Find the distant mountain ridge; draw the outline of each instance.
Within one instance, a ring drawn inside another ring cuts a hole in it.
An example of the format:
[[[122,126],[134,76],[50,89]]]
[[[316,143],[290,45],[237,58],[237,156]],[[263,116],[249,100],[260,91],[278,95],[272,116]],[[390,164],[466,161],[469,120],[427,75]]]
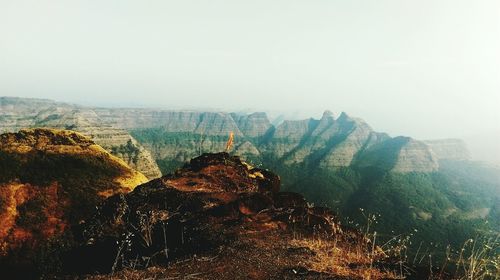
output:
[[[216,112],[177,111],[153,109],[90,108],[56,102],[44,99],[32,99],[0,97],[0,131],[13,131],[28,127],[45,127],[74,129],[90,136],[99,144],[150,178],[159,177],[161,174],[150,154],[156,161],[181,163],[204,152],[215,152],[223,150],[227,136],[233,131],[236,138],[235,153],[255,161],[260,162],[270,159],[288,164],[300,164],[315,165],[325,168],[333,168],[351,166],[374,166],[396,172],[431,172],[439,170],[439,159],[470,159],[469,152],[462,141],[453,139],[421,141],[410,138],[392,138],[384,133],[375,132],[366,122],[343,113],[336,119],[330,111],[326,111],[321,119],[287,120],[276,126],[272,125],[266,114],[261,112],[246,115],[242,114]],[[178,139],[170,142],[164,138]],[[387,159],[387,151],[393,157]]]
[[[248,115],[239,115],[232,113],[200,112],[184,112],[123,109],[100,109],[95,112],[104,120],[113,126],[129,130],[131,134],[150,150],[157,161],[183,162],[203,152],[214,152],[222,150],[230,132],[234,132],[236,139],[235,153],[251,160],[262,162],[269,158],[288,164],[301,164],[316,165],[326,168],[344,167],[358,164],[367,165],[361,162],[365,153],[370,153],[374,156],[376,146],[386,141],[394,141],[387,134],[376,132],[363,120],[351,117],[343,112],[336,120],[328,110],[321,119],[287,120],[277,126],[272,125],[265,113],[255,113]],[[393,165],[384,165],[385,169],[397,172],[435,172],[439,166],[438,159],[430,146],[420,141],[412,139],[399,145],[397,150],[393,151],[396,158]],[[179,140],[163,144],[167,138]]]

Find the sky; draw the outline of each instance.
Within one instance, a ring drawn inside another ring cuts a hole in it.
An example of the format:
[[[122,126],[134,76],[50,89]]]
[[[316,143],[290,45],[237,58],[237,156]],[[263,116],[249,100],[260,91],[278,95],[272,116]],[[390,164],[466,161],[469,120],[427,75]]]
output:
[[[375,130],[387,132],[392,136],[406,135],[421,139],[457,137],[467,141],[476,158],[499,162],[500,156],[500,0],[304,0],[200,1],[60,0],[0,0],[0,96],[38,97],[89,105],[140,107],[162,107],[176,109],[208,108],[229,111],[266,111],[298,117],[319,117],[326,108],[337,114],[343,111],[366,120]]]

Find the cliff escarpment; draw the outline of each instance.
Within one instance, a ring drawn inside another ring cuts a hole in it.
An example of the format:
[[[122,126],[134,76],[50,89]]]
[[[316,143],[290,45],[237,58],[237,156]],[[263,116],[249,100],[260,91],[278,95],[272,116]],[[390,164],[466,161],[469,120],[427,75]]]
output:
[[[358,166],[371,166],[395,172],[432,172],[438,169],[435,156],[429,146],[418,140],[400,142],[384,133],[375,132],[366,122],[343,113],[336,119],[331,112],[326,112],[321,119],[291,120],[285,121],[276,127],[271,125],[264,113],[245,115],[214,113],[208,117],[201,113],[189,112],[161,114],[162,119],[147,128],[131,128],[131,134],[149,150],[164,172],[171,171],[193,157],[205,152],[223,151],[229,132],[233,131],[235,135],[235,153],[252,162],[258,163],[292,165],[303,164],[308,166],[331,169]],[[399,152],[392,153],[394,165],[378,165],[376,161],[388,156],[374,152],[372,148],[378,145],[386,146]],[[129,126],[130,122],[121,123],[116,118],[114,125],[120,127]],[[363,161],[364,158],[373,158],[381,157],[375,160]],[[179,119],[182,125],[177,124]],[[149,120],[151,115],[147,114]]]
[[[278,125],[273,125],[265,113],[242,114],[218,112],[178,111],[155,109],[88,108],[45,100],[14,98],[3,97],[0,101],[0,129],[4,131],[13,131],[27,127],[47,127],[76,130],[88,136],[113,154],[121,158],[133,168],[143,173],[150,178],[161,177],[161,170],[168,173],[194,157],[205,152],[215,152],[223,150],[228,136],[232,132],[235,136],[235,152],[243,157],[256,163],[275,163],[289,165],[304,164],[309,166],[332,169],[360,165],[365,167],[378,161],[373,159],[363,163],[362,158],[374,158],[374,153],[369,147],[376,145],[390,146],[394,144],[399,151],[392,160],[397,161],[397,166],[381,165],[389,171],[404,173],[411,172],[428,172],[437,170],[435,159],[459,159],[469,158],[462,144],[456,141],[429,141],[423,142],[416,140],[406,142],[404,147],[399,147],[399,142],[386,134],[374,131],[366,122],[343,113],[337,118],[327,110],[320,119],[286,120]]]

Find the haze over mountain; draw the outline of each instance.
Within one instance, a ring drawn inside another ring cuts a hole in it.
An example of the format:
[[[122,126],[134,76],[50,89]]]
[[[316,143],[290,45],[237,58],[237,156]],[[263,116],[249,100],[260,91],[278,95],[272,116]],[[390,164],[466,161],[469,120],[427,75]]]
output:
[[[279,161],[288,164],[302,164],[330,168],[356,166],[376,166],[383,169],[401,172],[432,172],[439,168],[439,160],[447,159],[456,160],[469,160],[470,155],[465,144],[459,139],[449,139],[420,141],[407,137],[398,137],[392,138],[387,134],[374,131],[364,120],[350,116],[343,111],[337,118],[331,111],[325,111],[320,119],[309,118],[301,120],[284,120],[273,125],[265,113],[254,113],[248,114],[216,112],[184,111],[175,111],[163,109],[129,108],[94,108],[62,103],[44,99],[31,99],[0,97],[0,130],[13,132],[26,127],[45,127],[74,130],[85,134],[136,169],[153,178],[161,176],[160,170],[153,159],[170,167],[163,166],[164,172],[173,171],[172,164],[180,165],[204,151],[212,151],[222,150],[225,144],[227,135],[233,131],[236,137],[235,153],[258,162]]]
[[[384,131],[393,136],[410,135],[418,139],[451,138],[466,138],[475,158],[489,160],[500,158],[500,141],[495,140],[486,154],[481,148],[490,144],[486,139],[499,139],[500,65],[500,4],[497,0],[413,1],[384,0],[375,2],[359,1],[251,1],[149,1],[147,6],[135,1],[96,3],[85,1],[3,1],[0,5],[0,95],[46,98],[95,106],[164,107],[173,109],[212,108],[225,111],[263,111],[300,112],[299,118],[320,117],[324,109],[332,109],[337,116],[343,111],[367,120],[378,131]]]

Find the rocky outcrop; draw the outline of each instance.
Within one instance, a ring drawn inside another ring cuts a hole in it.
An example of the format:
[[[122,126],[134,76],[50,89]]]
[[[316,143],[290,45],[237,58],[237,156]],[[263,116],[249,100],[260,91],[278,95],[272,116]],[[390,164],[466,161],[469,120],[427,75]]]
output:
[[[100,145],[111,153],[124,161],[132,168],[142,173],[149,179],[153,179],[161,177],[162,174],[156,162],[149,151],[129,134],[122,130],[114,130],[101,130],[96,134],[92,135],[95,142]],[[104,132],[111,132],[108,134]]]
[[[470,160],[471,156],[469,151],[464,141],[460,139],[440,139],[438,140],[425,140],[424,143],[428,145],[433,151],[439,160]]]
[[[6,269],[9,263],[19,266],[33,261],[33,253],[48,240],[61,235],[70,227],[89,217],[99,202],[114,194],[128,192],[138,185],[147,181],[145,176],[131,169],[121,160],[113,156],[82,134],[70,131],[41,129],[23,130],[17,133],[7,133],[0,136],[0,266]]]
[[[156,265],[156,276],[199,275],[203,279],[286,279],[300,275],[308,279],[313,279],[322,276],[331,278],[354,279],[364,273],[377,273],[376,279],[390,279],[390,274],[377,269],[372,270],[368,258],[356,257],[356,271],[349,268],[353,261],[347,258],[337,262],[330,261],[335,267],[318,265],[334,246],[337,253],[354,248],[362,253],[371,250],[373,258],[381,260],[386,257],[376,246],[374,251],[368,241],[355,231],[340,226],[334,213],[325,208],[310,206],[300,194],[279,192],[280,178],[269,171],[254,168],[227,153],[203,154],[172,174],[140,186],[130,193],[109,198],[93,217],[83,223],[77,233],[80,244],[64,256],[64,269],[75,273],[98,272],[104,273],[115,272],[124,268],[144,269]],[[325,245],[320,248],[311,246],[313,238]],[[208,260],[205,265],[200,263],[201,258]]]
[[[343,112],[337,120],[330,111],[326,111],[320,120],[285,121],[272,132],[268,136],[267,142],[263,145],[258,146],[260,153],[284,162],[286,164],[298,164],[305,163],[309,165],[316,166],[323,168],[333,168],[350,166],[355,158],[367,148],[375,144],[390,138],[386,134],[374,132],[364,121],[349,116]]]

